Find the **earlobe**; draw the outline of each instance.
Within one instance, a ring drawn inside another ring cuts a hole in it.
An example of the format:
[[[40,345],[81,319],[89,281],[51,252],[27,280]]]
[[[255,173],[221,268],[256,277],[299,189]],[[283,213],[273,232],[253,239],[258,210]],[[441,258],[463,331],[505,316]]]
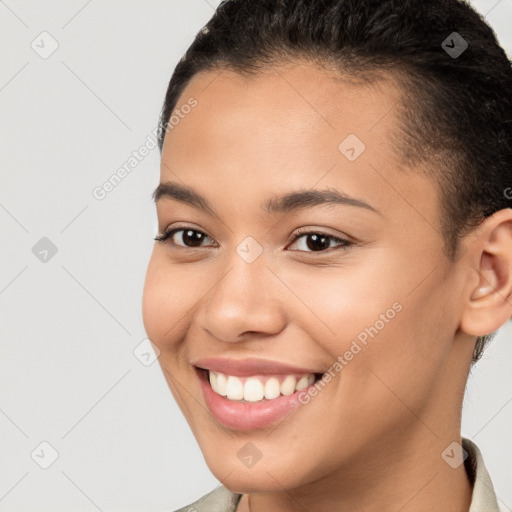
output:
[[[481,336],[492,333],[502,326],[512,315],[512,209],[508,208],[499,211],[483,221],[474,233],[470,246],[472,257],[468,259],[472,268],[468,269],[473,279],[461,321],[461,331],[474,336]],[[476,287],[474,276],[477,272]]]

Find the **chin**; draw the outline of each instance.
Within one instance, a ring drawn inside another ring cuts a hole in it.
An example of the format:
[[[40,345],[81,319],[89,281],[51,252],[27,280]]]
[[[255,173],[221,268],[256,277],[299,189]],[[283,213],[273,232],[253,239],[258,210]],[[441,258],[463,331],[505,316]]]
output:
[[[263,467],[257,474],[253,474],[251,470],[247,469],[236,474],[234,470],[227,478],[224,474],[213,474],[227,489],[233,492],[243,494],[248,494],[262,492],[281,492],[285,489],[289,489],[297,486],[292,483],[284,482],[281,474],[276,475],[270,470],[268,474]]]
[[[233,492],[244,494],[263,492],[281,492],[285,489],[292,489],[300,486],[306,483],[307,475],[302,472],[298,474],[293,467],[284,466],[278,457],[274,457],[266,460],[263,458],[251,467],[247,467],[236,458],[232,462],[228,462],[224,451],[224,455],[217,455],[210,457],[205,457],[206,462],[213,475],[228,489]],[[300,465],[299,460],[296,465]]]

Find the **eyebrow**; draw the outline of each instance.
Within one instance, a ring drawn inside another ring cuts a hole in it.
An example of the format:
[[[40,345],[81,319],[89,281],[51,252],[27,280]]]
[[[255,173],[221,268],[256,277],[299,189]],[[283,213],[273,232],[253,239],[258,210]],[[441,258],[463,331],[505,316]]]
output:
[[[269,214],[276,213],[283,213],[320,205],[338,204],[363,208],[382,215],[380,211],[362,200],[347,195],[333,189],[329,189],[319,190],[302,190],[291,192],[281,196],[272,198],[262,204],[261,208]],[[152,196],[155,202],[165,197],[190,205],[216,216],[213,208],[205,198],[192,188],[176,182],[169,181],[160,183],[154,191]]]

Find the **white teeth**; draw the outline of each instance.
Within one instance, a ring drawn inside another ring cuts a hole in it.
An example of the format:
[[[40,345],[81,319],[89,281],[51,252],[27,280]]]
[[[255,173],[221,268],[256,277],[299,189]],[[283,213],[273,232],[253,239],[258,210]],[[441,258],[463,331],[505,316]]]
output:
[[[227,389],[227,379],[225,375],[221,373],[214,372],[217,373],[217,393],[218,393],[222,396],[226,396],[227,394],[226,387]]]
[[[304,376],[297,382],[296,386],[296,390],[301,390],[308,386],[310,384],[308,376]]]
[[[278,397],[281,395],[288,396],[292,394],[296,391],[299,391],[314,383],[315,379],[314,374],[304,375],[298,379],[293,375],[287,375],[280,384],[278,377],[272,376],[268,378],[261,377],[250,377],[243,380],[235,376],[229,376],[219,372],[209,371],[209,378],[210,384],[214,392],[231,400],[241,401],[242,399],[248,402],[257,402],[265,399],[270,400]]]
[[[213,372],[209,372],[209,381],[212,388],[216,393],[222,396],[226,396],[227,394],[226,390],[227,386],[227,379],[225,375],[221,373],[215,372],[211,371]]]
[[[280,385],[278,379],[274,377],[271,377],[266,381],[265,386],[265,397],[266,399],[270,399],[277,398],[280,394]]]
[[[281,394],[285,395],[286,396],[291,395],[295,390],[296,382],[296,378],[290,375],[285,378],[285,379],[281,384],[280,388]]]
[[[243,399],[244,393],[243,385],[240,379],[233,376],[229,376],[227,380],[227,384],[226,388],[227,398],[231,400],[239,400]]]
[[[218,375],[220,375],[216,372],[210,372],[209,375],[209,381],[212,388],[214,390],[217,392],[218,392],[218,383],[217,385],[218,379]]]
[[[259,379],[255,378],[250,378],[245,382],[244,389],[244,400],[251,402],[256,402],[262,400],[264,396],[264,388],[263,383]]]

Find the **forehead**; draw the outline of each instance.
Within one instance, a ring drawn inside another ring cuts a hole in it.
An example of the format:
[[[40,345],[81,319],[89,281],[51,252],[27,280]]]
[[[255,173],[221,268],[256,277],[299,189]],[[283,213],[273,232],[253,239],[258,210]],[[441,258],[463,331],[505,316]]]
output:
[[[348,83],[341,75],[337,76],[311,63],[302,62],[268,68],[265,72],[250,76],[243,76],[231,70],[226,69],[204,72],[195,75],[185,89],[176,107],[177,111],[192,97],[197,98],[198,106],[190,115],[191,121],[171,128],[175,135],[190,136],[192,130],[198,138],[207,135],[210,142],[204,149],[209,149],[217,143],[225,143],[227,138],[238,141],[237,147],[250,151],[251,147],[292,149],[296,146],[301,147],[307,142],[307,148],[316,148],[316,158],[320,152],[338,156],[338,145],[348,134],[353,133],[373,148],[384,139],[388,140],[396,124],[396,106],[400,99],[400,93],[393,80],[387,79],[371,82]]]
[[[184,90],[176,107],[176,113],[193,97],[198,104],[167,132],[162,153],[162,181],[179,179],[207,194],[225,190],[222,199],[236,201],[235,195],[264,200],[272,193],[301,188],[333,187],[346,193],[366,199],[382,211],[401,202],[400,195],[418,199],[422,204],[427,197],[431,205],[425,204],[425,215],[435,214],[432,185],[417,173],[409,173],[400,166],[392,140],[397,131],[398,105],[401,98],[400,90],[390,78],[364,83],[348,82],[310,63],[298,63],[277,67],[248,78],[228,69],[209,71],[195,75]]]

